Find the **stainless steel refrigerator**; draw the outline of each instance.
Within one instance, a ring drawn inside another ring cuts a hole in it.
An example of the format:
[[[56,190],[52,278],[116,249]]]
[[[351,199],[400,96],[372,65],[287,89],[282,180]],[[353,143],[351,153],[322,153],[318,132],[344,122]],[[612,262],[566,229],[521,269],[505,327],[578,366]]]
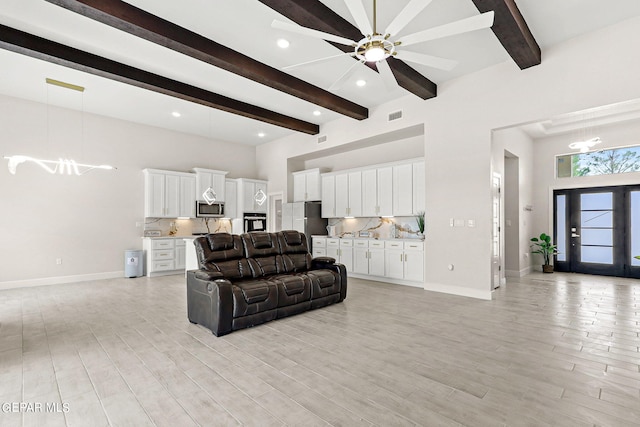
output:
[[[295,202],[291,203],[284,203],[282,210],[282,230],[286,230],[290,229],[302,232],[307,236],[309,250],[312,251],[312,235],[328,235],[327,230],[328,220],[321,217],[321,202]]]

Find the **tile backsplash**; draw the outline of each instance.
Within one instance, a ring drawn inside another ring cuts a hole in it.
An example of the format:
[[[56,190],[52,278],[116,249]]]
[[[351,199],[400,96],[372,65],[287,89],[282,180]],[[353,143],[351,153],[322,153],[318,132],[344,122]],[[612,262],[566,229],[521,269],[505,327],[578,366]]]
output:
[[[218,218],[210,218],[208,222],[208,229],[204,218],[190,219],[155,219],[147,218],[145,222],[145,229],[149,229],[160,230],[162,236],[176,235],[179,236],[189,236],[195,233],[204,233],[209,232],[213,233],[220,232],[226,232],[231,233],[232,228],[231,224],[231,220]],[[171,224],[174,223],[173,231]]]
[[[418,231],[418,226],[415,217],[396,217],[390,218],[373,217],[369,218],[341,218],[329,219],[329,226],[336,226],[336,235],[340,237],[352,236],[357,237],[360,232],[369,232],[371,237],[384,239],[387,238],[421,238]]]

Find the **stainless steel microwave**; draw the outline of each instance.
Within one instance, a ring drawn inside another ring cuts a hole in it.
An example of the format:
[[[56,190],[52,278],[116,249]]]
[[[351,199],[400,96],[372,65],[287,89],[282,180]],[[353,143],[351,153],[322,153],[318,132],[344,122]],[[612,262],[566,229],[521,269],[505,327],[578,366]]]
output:
[[[204,201],[196,201],[196,217],[203,218],[221,218],[225,216],[224,202],[215,202],[211,204]]]

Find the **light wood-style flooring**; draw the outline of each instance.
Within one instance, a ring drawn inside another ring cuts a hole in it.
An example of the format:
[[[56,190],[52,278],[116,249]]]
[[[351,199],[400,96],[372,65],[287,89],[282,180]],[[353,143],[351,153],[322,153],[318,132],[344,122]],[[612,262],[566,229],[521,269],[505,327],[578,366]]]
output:
[[[216,338],[208,330],[187,322],[185,285],[183,276],[110,280],[0,291],[0,426],[221,426],[232,425],[265,426],[277,425],[394,426],[640,426],[640,281],[581,275],[535,273],[521,279],[512,279],[495,293],[493,302],[428,292],[415,288],[351,279],[346,302]],[[8,403],[58,403],[60,412],[11,412]]]

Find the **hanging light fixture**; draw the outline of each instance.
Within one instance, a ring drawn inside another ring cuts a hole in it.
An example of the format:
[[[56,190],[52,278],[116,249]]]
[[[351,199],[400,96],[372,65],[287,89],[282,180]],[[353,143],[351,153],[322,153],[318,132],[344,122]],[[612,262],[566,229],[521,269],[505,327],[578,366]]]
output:
[[[212,205],[217,199],[217,195],[213,188],[209,187],[203,192],[202,196],[204,200],[209,204],[207,205]]]
[[[589,151],[596,145],[601,143],[602,141],[599,137],[595,137],[588,140],[574,142],[570,144],[569,143],[569,148],[574,149],[579,149],[581,153],[585,153]]]
[[[267,198],[267,196],[262,189],[259,189],[254,196],[254,199],[259,206],[261,206],[266,202]]]
[[[38,159],[30,156],[22,155],[14,155],[12,156],[4,156],[4,159],[8,160],[8,169],[10,173],[15,175],[17,171],[17,166],[26,162],[31,162],[38,165],[51,174],[70,175],[74,175],[79,176],[95,169],[110,170],[117,169],[109,165],[95,165],[78,163],[74,160],[60,158],[57,160]],[[47,78],[45,83],[77,91],[84,93],[84,87],[56,80]],[[84,102],[82,112],[84,121]],[[47,108],[49,105],[49,100],[47,95]],[[82,126],[84,130],[84,122]]]

